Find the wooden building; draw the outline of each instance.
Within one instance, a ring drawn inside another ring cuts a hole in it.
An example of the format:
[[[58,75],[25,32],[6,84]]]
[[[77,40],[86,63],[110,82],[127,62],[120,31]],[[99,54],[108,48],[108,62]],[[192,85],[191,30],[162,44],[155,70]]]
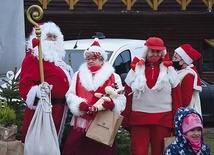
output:
[[[96,32],[103,32],[106,37],[111,38],[123,38],[146,39],[152,36],[158,36],[164,40],[168,51],[172,55],[174,49],[185,43],[189,43],[196,49],[201,52],[202,56],[200,60],[195,64],[199,71],[202,78],[209,80],[214,81],[214,10],[212,10],[214,5],[214,0],[24,0],[24,7],[26,11],[30,5],[35,4],[41,6],[44,10],[44,15],[40,22],[49,21],[53,21],[60,26],[65,39],[66,40],[81,38],[90,38]],[[31,30],[32,26],[27,19],[25,20],[26,36]]]

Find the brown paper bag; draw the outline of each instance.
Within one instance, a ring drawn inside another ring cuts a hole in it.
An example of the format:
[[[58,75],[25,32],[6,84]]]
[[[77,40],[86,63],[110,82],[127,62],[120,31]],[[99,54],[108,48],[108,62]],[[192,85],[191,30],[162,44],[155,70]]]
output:
[[[96,116],[92,123],[87,131],[86,136],[98,142],[102,143],[111,147],[113,143],[119,127],[121,125],[123,118],[123,116],[109,110],[104,110],[106,111],[99,111]]]
[[[168,137],[164,138],[164,152],[166,148],[174,141],[175,141],[175,136],[170,136],[172,137]]]

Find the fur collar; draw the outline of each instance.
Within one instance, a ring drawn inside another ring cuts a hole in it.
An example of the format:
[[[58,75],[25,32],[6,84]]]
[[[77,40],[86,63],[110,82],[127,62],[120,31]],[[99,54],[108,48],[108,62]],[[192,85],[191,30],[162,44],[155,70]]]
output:
[[[147,84],[146,85],[145,70],[145,65],[141,65],[143,66],[137,66],[136,69],[135,74],[135,78],[131,77],[129,78],[133,78],[133,82],[131,86],[132,90],[134,91],[138,90],[136,91],[143,91],[144,93],[145,89],[145,88]],[[161,89],[165,86],[168,81],[167,74],[167,67],[162,64],[164,63],[161,63],[160,66],[160,72],[156,83],[153,87],[152,90],[157,91]]]
[[[105,62],[100,70],[97,71],[93,77],[92,74],[88,68],[86,63],[82,64],[79,69],[79,72],[80,82],[85,89],[89,91],[94,91],[96,90],[106,82],[104,81],[107,81],[111,75],[112,74],[114,73],[114,68],[107,62]]]

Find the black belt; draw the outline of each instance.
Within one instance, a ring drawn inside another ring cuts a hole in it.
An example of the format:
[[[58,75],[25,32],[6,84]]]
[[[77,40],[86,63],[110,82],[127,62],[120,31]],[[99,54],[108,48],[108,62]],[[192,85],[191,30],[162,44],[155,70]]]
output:
[[[66,100],[65,98],[51,98],[51,103],[54,104],[65,104]]]

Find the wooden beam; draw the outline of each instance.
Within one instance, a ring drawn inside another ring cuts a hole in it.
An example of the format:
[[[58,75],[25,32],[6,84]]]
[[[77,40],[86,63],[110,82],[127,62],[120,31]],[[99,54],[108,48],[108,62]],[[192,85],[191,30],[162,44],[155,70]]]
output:
[[[214,0],[202,0],[206,5],[207,7],[207,9],[210,13],[212,11],[213,3],[214,5]]]
[[[80,0],[65,0],[66,2],[69,6],[69,10],[73,10],[74,9],[74,5]]]
[[[108,1],[106,0],[93,0],[98,7],[98,10],[102,10],[103,9],[103,5]]]
[[[186,10],[186,8],[192,0],[176,0],[181,6],[181,10]]]
[[[210,45],[210,46],[214,48],[214,39],[205,39],[205,42]]]
[[[47,9],[47,7],[48,3],[52,0],[39,0],[39,1],[42,5],[43,9]]]
[[[162,0],[153,0],[153,4],[151,1],[152,0],[146,0],[150,7],[154,10],[158,10],[158,6],[164,1]]]
[[[127,10],[131,10],[131,8],[134,4],[135,2],[136,4],[137,0],[122,0],[123,3],[127,6]]]

